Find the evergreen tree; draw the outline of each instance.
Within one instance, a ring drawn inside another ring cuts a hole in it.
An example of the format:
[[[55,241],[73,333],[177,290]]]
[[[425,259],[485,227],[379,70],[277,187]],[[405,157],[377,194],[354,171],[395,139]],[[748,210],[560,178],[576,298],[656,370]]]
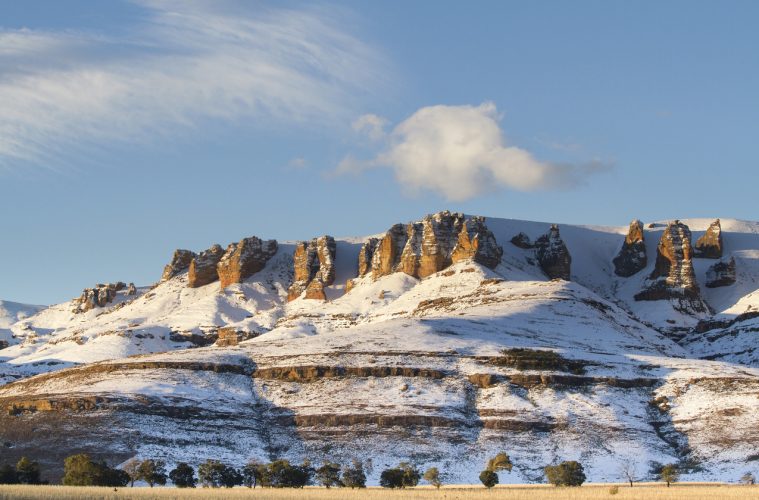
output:
[[[338,464],[329,462],[325,462],[323,465],[315,470],[315,477],[317,481],[328,489],[332,487],[341,487],[343,484],[340,479],[341,466]]]
[[[18,481],[15,468],[8,464],[3,464],[5,465],[0,466],[0,484],[16,484]]]
[[[165,485],[167,480],[166,470],[164,461],[151,459],[148,459],[141,462],[138,468],[138,477],[148,483],[151,488],[156,484],[161,485]]]
[[[242,470],[243,482],[244,485],[249,488],[254,488],[261,483],[263,472],[266,466],[258,461],[252,460],[245,465]]]
[[[354,488],[366,488],[366,477],[362,463],[359,461],[354,459],[351,466],[345,467],[342,474],[342,482],[345,487]]]
[[[499,483],[499,479],[497,473],[489,469],[486,469],[481,472],[479,476],[480,481],[485,487],[489,489]]]
[[[582,466],[579,462],[573,461],[566,461],[554,466],[547,466],[543,469],[549,482],[556,486],[581,486],[585,481],[586,477]]]

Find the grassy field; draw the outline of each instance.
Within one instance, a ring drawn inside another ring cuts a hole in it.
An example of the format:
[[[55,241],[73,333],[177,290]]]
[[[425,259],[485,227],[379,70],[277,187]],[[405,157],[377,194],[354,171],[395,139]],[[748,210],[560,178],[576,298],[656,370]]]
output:
[[[406,499],[417,500],[436,499],[459,500],[500,499],[513,500],[562,499],[627,499],[676,500],[759,499],[759,486],[746,486],[703,484],[678,484],[669,488],[659,484],[644,484],[633,487],[619,485],[617,494],[613,494],[613,485],[588,485],[578,488],[556,488],[548,486],[502,486],[489,490],[479,487],[445,487],[439,490],[424,487],[406,490],[387,490],[379,488],[370,488],[363,490],[308,488],[301,490],[285,489],[281,490],[261,489],[250,490],[245,488],[211,490],[207,489],[143,488],[107,488],[83,487],[0,485],[0,499],[40,500],[45,499],[84,500],[138,499],[143,500],[214,499],[241,499],[245,498],[281,500],[379,500]]]

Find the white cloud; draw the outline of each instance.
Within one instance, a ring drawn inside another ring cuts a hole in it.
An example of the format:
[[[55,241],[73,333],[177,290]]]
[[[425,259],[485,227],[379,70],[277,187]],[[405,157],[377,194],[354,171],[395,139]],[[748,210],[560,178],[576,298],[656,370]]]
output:
[[[387,71],[381,54],[344,30],[349,13],[325,8],[271,9],[244,3],[143,1],[147,18],[120,37],[77,32],[60,32],[0,29],[0,166],[11,166],[21,161],[42,162],[73,151],[86,152],[89,147],[109,141],[139,141],[163,139],[200,126],[204,119],[231,121],[246,119],[290,123],[343,124],[363,94],[380,86]]]
[[[395,127],[386,139],[383,149],[371,160],[361,161],[352,156],[345,157],[336,169],[338,173],[355,172],[374,167],[387,167],[393,170],[397,180],[403,189],[412,194],[424,189],[436,192],[453,201],[462,201],[501,188],[525,191],[571,187],[581,182],[589,175],[608,166],[598,163],[577,166],[542,162],[536,159],[527,151],[505,143],[496,106],[488,101],[478,106],[449,106],[441,105],[422,108]]]
[[[388,124],[388,120],[375,114],[364,114],[353,122],[352,127],[354,131],[367,135],[371,140],[376,141],[383,139],[386,135],[385,128]]]

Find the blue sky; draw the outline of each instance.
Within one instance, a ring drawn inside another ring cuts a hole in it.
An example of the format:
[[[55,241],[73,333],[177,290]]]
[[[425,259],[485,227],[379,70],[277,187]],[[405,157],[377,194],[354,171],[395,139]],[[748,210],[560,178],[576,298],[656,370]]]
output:
[[[174,248],[202,249],[252,235],[281,239],[304,239],[327,233],[337,236],[374,233],[443,208],[493,216],[572,223],[623,225],[633,218],[731,217],[755,220],[759,102],[759,5],[755,2],[618,2],[614,1],[474,2],[408,1],[296,3],[127,1],[0,1],[0,225],[1,299],[48,304],[65,300],[97,282],[121,280],[147,284],[156,280]]]

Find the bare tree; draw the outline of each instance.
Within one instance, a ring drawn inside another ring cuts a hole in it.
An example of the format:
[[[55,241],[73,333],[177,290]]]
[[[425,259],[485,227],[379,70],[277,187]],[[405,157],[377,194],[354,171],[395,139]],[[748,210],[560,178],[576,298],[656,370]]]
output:
[[[633,483],[636,479],[637,471],[635,463],[631,460],[626,460],[620,463],[620,472],[623,477],[628,481],[631,487],[633,487]]]

